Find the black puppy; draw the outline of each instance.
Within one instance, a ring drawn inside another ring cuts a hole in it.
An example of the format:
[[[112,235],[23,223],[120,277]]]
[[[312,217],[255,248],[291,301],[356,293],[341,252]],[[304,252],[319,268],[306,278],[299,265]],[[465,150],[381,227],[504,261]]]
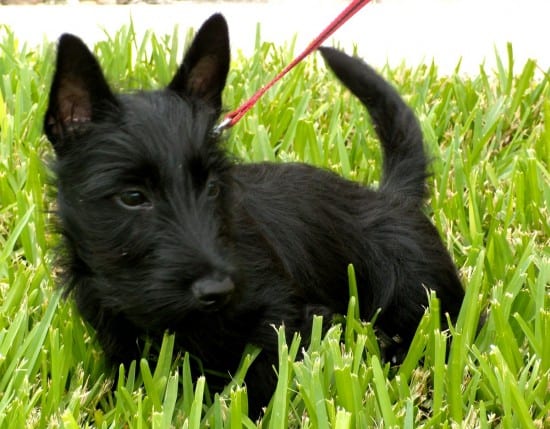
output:
[[[120,95],[112,93],[94,56],[78,38],[65,34],[59,41],[57,64],[45,120],[45,131],[56,152],[57,213],[66,251],[64,266],[66,289],[72,292],[82,316],[93,326],[107,355],[116,362],[126,362],[140,356],[140,342],[145,336],[158,341],[167,330],[176,334],[177,345],[200,358],[205,367],[228,373],[235,370],[247,342],[264,348],[247,376],[252,412],[267,404],[275,384],[273,365],[277,358],[277,339],[272,325],[284,324],[289,333],[299,331],[307,338],[313,314],[323,314],[328,321],[334,313],[345,313],[349,298],[346,265],[354,264],[359,288],[361,316],[368,320],[381,308],[376,327],[384,337],[396,339],[394,353],[407,349],[427,304],[427,288],[437,292],[444,312],[456,319],[464,293],[454,266],[435,228],[422,211],[427,163],[418,122],[395,90],[366,64],[333,49],[321,48],[324,59],[344,84],[362,101],[370,113],[384,150],[383,180],[378,192],[346,180],[330,172],[302,164],[237,164],[226,152],[221,141],[212,132],[221,111],[221,96],[230,62],[228,32],[224,17],[214,14],[198,32],[172,82],[163,90]]]

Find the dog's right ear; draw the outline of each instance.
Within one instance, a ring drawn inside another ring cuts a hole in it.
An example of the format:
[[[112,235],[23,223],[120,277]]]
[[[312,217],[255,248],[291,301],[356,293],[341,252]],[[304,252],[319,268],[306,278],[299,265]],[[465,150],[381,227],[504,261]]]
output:
[[[198,97],[213,106],[219,113],[221,109],[221,94],[225,85],[230,63],[230,50],[228,28],[225,18],[220,14],[214,14],[205,22],[197,32],[189,48],[186,53],[183,61],[172,81],[168,86],[169,89],[183,96]]]
[[[50,91],[49,102],[44,122],[44,132],[52,143],[58,155],[63,151],[65,143],[73,136],[78,134],[86,129],[92,121],[100,120],[103,115],[109,110],[115,108],[118,104],[105,79],[101,69],[94,55],[78,37],[68,34],[63,34],[59,40],[57,54],[56,68]]]

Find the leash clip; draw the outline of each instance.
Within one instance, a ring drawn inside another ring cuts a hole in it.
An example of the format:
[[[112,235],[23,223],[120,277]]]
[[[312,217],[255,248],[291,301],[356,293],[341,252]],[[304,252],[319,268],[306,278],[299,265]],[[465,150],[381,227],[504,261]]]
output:
[[[214,127],[212,131],[213,135],[217,137],[221,135],[224,131],[230,127],[231,123],[231,118],[229,117],[225,117],[219,124]]]

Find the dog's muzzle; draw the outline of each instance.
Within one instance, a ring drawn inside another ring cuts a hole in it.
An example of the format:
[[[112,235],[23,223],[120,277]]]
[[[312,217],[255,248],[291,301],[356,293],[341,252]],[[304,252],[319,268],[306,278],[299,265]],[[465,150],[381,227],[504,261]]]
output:
[[[199,303],[205,310],[215,310],[220,308],[227,304],[231,297],[235,288],[234,284],[230,277],[226,277],[221,280],[219,280],[212,278],[203,278],[194,282],[192,286],[192,292]]]

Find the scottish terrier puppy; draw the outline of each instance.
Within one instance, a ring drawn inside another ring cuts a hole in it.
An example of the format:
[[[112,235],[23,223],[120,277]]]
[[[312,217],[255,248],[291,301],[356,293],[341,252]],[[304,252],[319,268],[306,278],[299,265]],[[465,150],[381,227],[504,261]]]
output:
[[[213,129],[222,110],[222,96],[230,61],[228,30],[224,18],[218,14],[207,20],[197,33],[172,81],[165,89],[127,94],[113,94],[95,57],[77,36],[63,35],[59,41],[56,66],[44,126],[56,154],[53,166],[57,188],[57,213],[64,244],[63,272],[66,290],[73,295],[80,313],[94,328],[105,353],[113,362],[127,362],[140,356],[144,337],[158,342],[166,331],[174,333],[178,347],[201,359],[204,367],[231,374],[237,367],[247,342],[263,348],[246,377],[253,414],[269,401],[276,382],[273,366],[277,361],[277,339],[273,325],[308,336],[313,314],[320,314],[329,321],[334,314],[345,313],[349,301],[347,265],[354,264],[358,284],[361,315],[367,321],[377,314],[376,327],[381,336],[392,341],[391,356],[397,356],[408,347],[427,305],[427,289],[437,292],[443,312],[456,319],[463,299],[463,290],[453,263],[434,226],[422,211],[426,192],[427,160],[417,119],[395,90],[364,62],[328,47],[319,50],[332,71],[367,108],[383,146],[383,176],[379,190],[373,190],[324,170],[299,163],[279,164],[268,163],[242,164],[234,161]]]

